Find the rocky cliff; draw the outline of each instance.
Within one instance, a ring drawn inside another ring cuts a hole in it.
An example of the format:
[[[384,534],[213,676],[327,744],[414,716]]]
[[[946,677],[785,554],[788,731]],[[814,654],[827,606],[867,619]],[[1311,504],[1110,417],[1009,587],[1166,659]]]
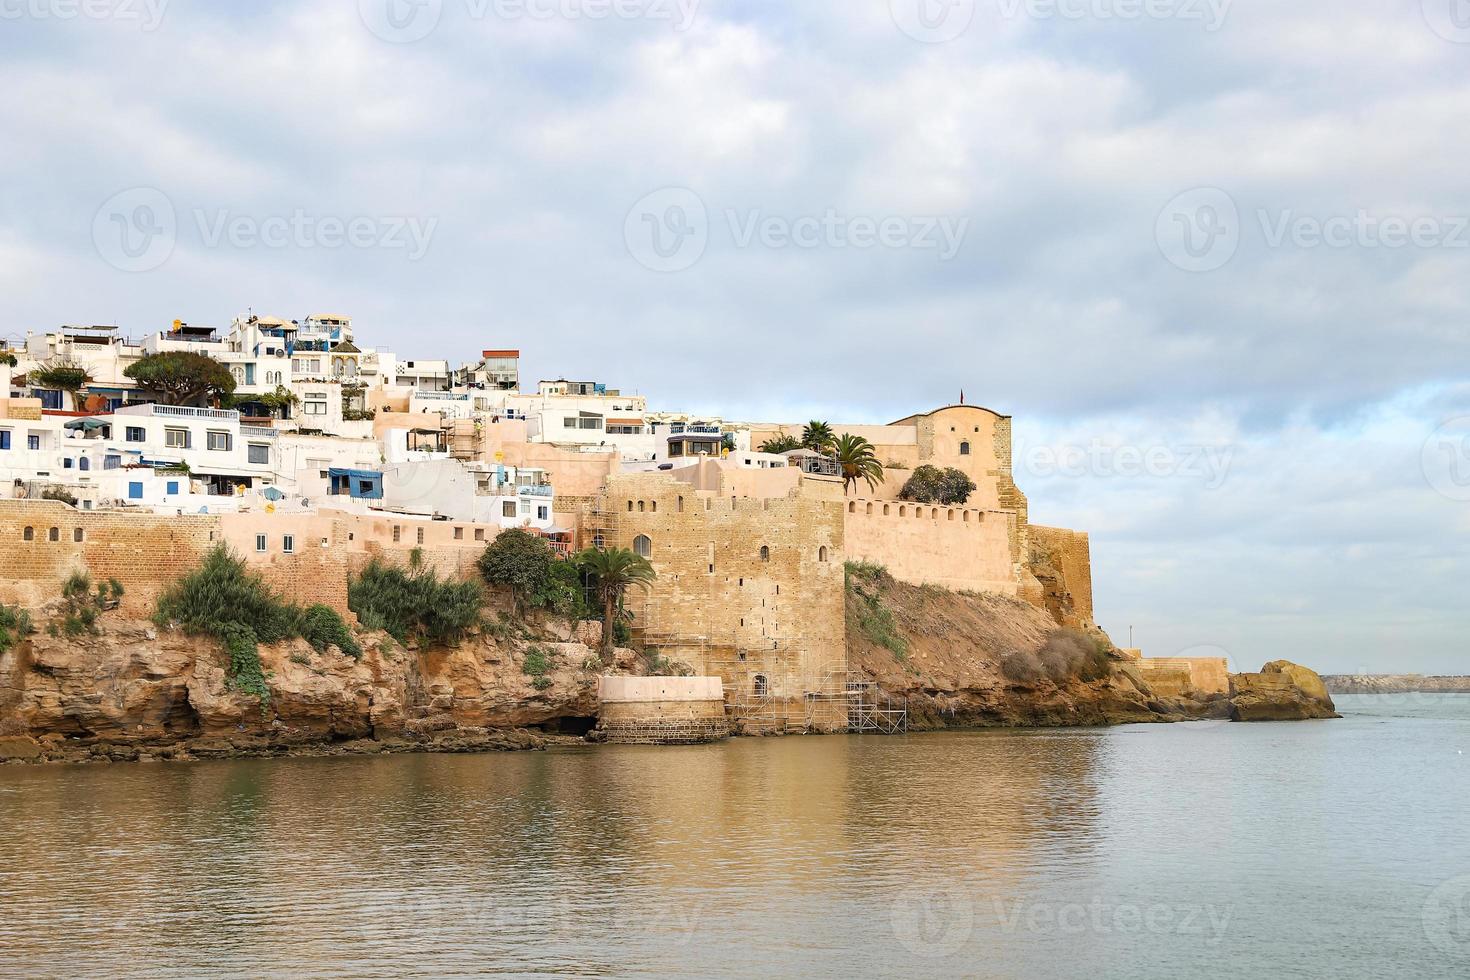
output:
[[[479,635],[454,649],[408,650],[380,632],[362,635],[363,657],[358,661],[329,646],[324,653],[299,640],[260,648],[271,694],[267,704],[226,684],[225,659],[215,640],[156,630],[150,623],[106,614],[98,620],[98,632],[73,639],[36,632],[0,657],[0,756],[65,759],[93,757],[134,758],[141,753],[171,757],[321,751],[432,749],[447,751],[536,747],[541,736],[521,729],[574,730],[595,718],[597,665],[594,651],[564,627],[552,627],[545,637]],[[527,673],[526,654],[535,648],[535,674]]]
[[[1340,717],[1321,677],[1309,669],[1283,659],[1265,664],[1260,672],[1235,674],[1230,676],[1231,698],[1231,719],[1237,721],[1280,721]]]
[[[873,679],[884,694],[907,704],[911,729],[954,727],[1099,725],[1184,719],[1187,711],[1156,699],[1127,659],[1114,651],[1102,631],[1063,630],[1047,612],[1024,601],[994,594],[970,594],[901,583],[879,571],[853,574],[847,594],[847,646],[852,668]]]

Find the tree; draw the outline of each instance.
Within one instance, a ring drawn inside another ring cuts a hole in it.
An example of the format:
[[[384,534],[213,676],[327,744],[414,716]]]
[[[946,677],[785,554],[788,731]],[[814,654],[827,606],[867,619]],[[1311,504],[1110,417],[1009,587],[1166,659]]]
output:
[[[16,367],[18,363],[17,359],[13,353],[5,350],[0,350],[0,365],[11,367]]]
[[[900,499],[924,503],[963,504],[977,487],[967,474],[956,468],[940,469],[931,465],[924,465],[915,469],[900,492]]]
[[[279,417],[285,419],[290,417],[290,410],[299,404],[300,400],[298,396],[283,385],[278,384],[273,392],[269,392],[255,397],[251,400],[256,401],[269,411],[274,418],[279,412]]]
[[[517,616],[523,618],[529,607],[541,604],[539,600],[546,594],[551,577],[551,565],[555,559],[550,547],[542,537],[525,529],[516,528],[502,531],[486,548],[478,561],[479,572],[488,584],[507,589],[511,594]]]
[[[590,548],[579,553],[575,559],[579,567],[594,579],[596,592],[602,611],[603,632],[600,652],[605,663],[610,661],[614,645],[614,631],[627,589],[634,587],[648,589],[657,575],[649,561],[629,549],[617,548],[605,550]]]
[[[233,394],[236,382],[229,370],[221,363],[206,355],[190,352],[165,352],[145,356],[124,370],[124,374],[135,381],[141,390],[160,396],[166,404],[182,405],[198,399],[214,399]]]
[[[833,431],[828,423],[812,419],[804,428],[801,442],[802,446],[819,453],[828,453],[835,443]]]
[[[764,441],[759,448],[760,453],[780,454],[801,448],[801,442],[793,436],[783,434]]]
[[[70,392],[74,408],[79,408],[80,404],[78,392],[92,380],[88,372],[84,367],[65,361],[53,361],[29,372],[26,383],[37,388]]]
[[[876,456],[873,445],[863,437],[850,434],[845,434],[836,440],[833,452],[844,480],[844,494],[861,479],[867,482],[870,491],[885,480],[883,468]]]

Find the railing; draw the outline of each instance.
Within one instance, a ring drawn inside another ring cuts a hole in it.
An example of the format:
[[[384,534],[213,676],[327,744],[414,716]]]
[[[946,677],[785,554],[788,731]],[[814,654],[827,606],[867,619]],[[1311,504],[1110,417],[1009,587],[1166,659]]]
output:
[[[550,485],[532,485],[528,486],[517,486],[517,492],[523,494],[549,497],[553,496],[553,487]]]
[[[242,437],[255,438],[268,438],[273,439],[278,437],[279,434],[277,429],[242,424],[239,431]]]
[[[154,403],[152,407],[152,414],[156,416],[168,416],[192,418],[203,418],[235,421],[239,420],[239,412],[232,410],[225,410],[163,405]]]
[[[840,466],[835,460],[824,457],[796,457],[795,461],[799,468],[805,473],[813,475],[830,476],[841,476]]]
[[[411,396],[416,399],[425,400],[468,401],[470,397],[468,394],[462,394],[449,392],[429,391],[414,391]]]

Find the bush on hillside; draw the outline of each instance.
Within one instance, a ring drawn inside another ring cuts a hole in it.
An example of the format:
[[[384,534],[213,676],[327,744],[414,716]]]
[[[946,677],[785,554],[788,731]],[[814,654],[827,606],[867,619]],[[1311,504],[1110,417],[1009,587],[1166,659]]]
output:
[[[470,630],[481,624],[485,596],[477,583],[442,580],[431,570],[405,570],[375,560],[349,583],[349,606],[366,628],[383,630],[405,645],[411,637],[432,643],[456,643]]]

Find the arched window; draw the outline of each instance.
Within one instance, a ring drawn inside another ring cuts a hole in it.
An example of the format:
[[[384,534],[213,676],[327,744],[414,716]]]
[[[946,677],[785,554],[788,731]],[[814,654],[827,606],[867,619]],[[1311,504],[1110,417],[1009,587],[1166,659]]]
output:
[[[965,456],[970,455],[971,451],[970,441],[962,441],[960,444],[960,454]]]
[[[627,510],[629,513],[633,512],[634,507],[634,503],[631,499],[627,503]]]
[[[81,471],[90,471],[90,458],[83,456],[78,459],[78,466]]]
[[[650,512],[657,513],[657,501],[650,501]]]
[[[758,674],[754,676],[753,684],[755,697],[760,698],[766,697],[768,693],[768,682],[765,675]]]
[[[23,541],[33,541],[35,536],[34,527],[28,526],[23,529]]]
[[[873,504],[869,502],[866,506],[866,515],[871,516],[873,513]]]
[[[856,513],[856,503],[857,502],[853,501],[848,503],[848,513]]]
[[[770,558],[770,551],[769,547],[763,545],[760,549],[759,554],[761,562],[769,562]]]
[[[907,517],[907,511],[906,506],[900,504],[899,511],[899,517]]]
[[[59,528],[55,527],[50,527],[48,534],[48,540],[52,542],[59,542]]]
[[[637,508],[639,513],[645,512],[645,501],[639,500]]]
[[[645,535],[638,535],[633,542],[633,549],[636,554],[644,558],[650,557],[652,548],[651,545],[651,539]]]
[[[828,548],[825,546],[820,546],[818,556],[819,562],[828,562]]]
[[[684,512],[684,499],[682,496],[678,496],[676,500],[676,511],[680,513]]]

